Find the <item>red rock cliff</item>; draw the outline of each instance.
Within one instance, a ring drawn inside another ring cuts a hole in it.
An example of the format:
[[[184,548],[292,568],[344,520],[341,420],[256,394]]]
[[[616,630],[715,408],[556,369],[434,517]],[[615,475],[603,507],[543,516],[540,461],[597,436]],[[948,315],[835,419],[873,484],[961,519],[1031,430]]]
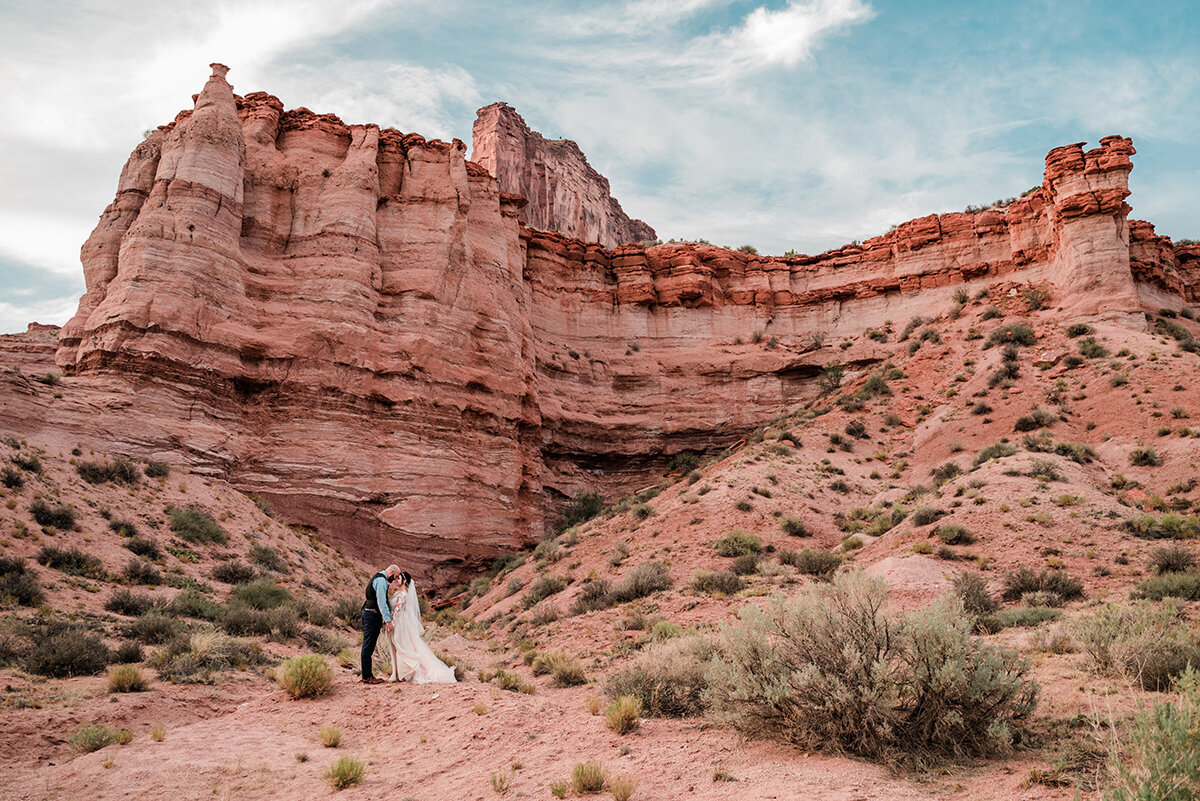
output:
[[[478,110],[473,130],[473,159],[498,179],[502,191],[523,196],[529,203],[520,213],[521,221],[533,228],[552,231],[612,248],[622,244],[656,239],[655,230],[642,221],[629,218],[611,195],[608,180],[593,169],[576,143],[570,140],[548,140],[529,128],[523,118],[507,104],[496,103]]]
[[[1044,187],[1002,209],[921,217],[879,237],[814,256],[771,258],[693,244],[605,246],[520,225],[520,201],[465,157],[465,147],[294,109],[261,92],[238,98],[218,65],[192,110],[148,136],[122,170],[116,197],[80,252],[88,288],[76,315],[61,332],[56,357],[70,389],[60,401],[29,393],[0,393],[0,423],[17,432],[56,432],[114,451],[182,461],[271,498],[279,512],[370,558],[396,557],[436,583],[451,580],[463,565],[538,537],[557,500],[580,489],[629,490],[680,450],[718,448],[817,394],[812,379],[829,360],[864,366],[888,353],[867,339],[843,351],[832,343],[880,324],[950,307],[956,289],[974,292],[1000,280],[1050,281],[1065,317],[1120,317],[1141,326],[1139,294],[1176,307],[1195,295],[1200,248],[1176,248],[1125,216],[1130,141],[1112,136],[1087,154],[1077,144],[1049,154]]]

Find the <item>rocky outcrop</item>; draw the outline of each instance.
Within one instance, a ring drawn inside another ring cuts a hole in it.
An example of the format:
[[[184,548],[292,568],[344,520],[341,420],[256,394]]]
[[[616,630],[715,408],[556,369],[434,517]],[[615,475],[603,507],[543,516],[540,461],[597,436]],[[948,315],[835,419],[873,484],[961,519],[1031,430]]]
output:
[[[955,292],[1015,281],[1049,283],[1065,316],[1122,316],[1139,325],[1140,291],[1164,305],[1194,296],[1200,249],[1176,248],[1125,217],[1130,142],[1111,136],[1092,152],[1075,145],[1050,153],[1044,187],[1004,207],[914,219],[879,237],[814,256],[771,258],[692,243],[608,246],[520,224],[532,205],[466,158],[464,146],[284,106],[264,92],[237,97],[218,64],[193,109],[150,134],[129,158],[112,202],[80,253],[88,286],[76,316],[60,331],[56,359],[64,373],[62,398],[50,398],[14,373],[0,390],[0,423],[10,430],[187,464],[269,498],[281,514],[370,559],[397,558],[429,582],[444,583],[495,553],[538,538],[563,497],[596,487],[612,495],[638,488],[676,452],[718,449],[817,395],[814,377],[832,360],[858,369],[888,357],[888,348],[860,336],[865,328],[950,308]],[[54,343],[4,340],[26,376],[44,368]]]
[[[473,130],[473,160],[496,177],[502,191],[524,197],[529,203],[520,211],[520,221],[533,228],[559,233],[612,248],[627,243],[656,240],[655,230],[642,221],[629,218],[611,195],[608,180],[592,168],[576,143],[570,140],[549,140],[532,130],[513,108],[503,103],[495,103],[478,110]]]

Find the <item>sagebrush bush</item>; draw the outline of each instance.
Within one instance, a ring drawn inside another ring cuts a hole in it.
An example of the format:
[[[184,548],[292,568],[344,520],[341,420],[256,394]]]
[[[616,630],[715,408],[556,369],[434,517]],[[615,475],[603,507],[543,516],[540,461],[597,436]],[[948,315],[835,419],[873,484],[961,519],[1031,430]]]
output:
[[[306,655],[287,659],[276,671],[276,679],[280,686],[293,698],[313,697],[326,694],[333,688],[333,671],[323,657],[316,655]]]
[[[984,348],[989,348],[997,344],[1006,344],[1011,343],[1024,346],[1030,346],[1036,343],[1037,338],[1031,327],[1022,323],[1010,323],[999,326],[991,332],[985,341]]]
[[[122,641],[112,653],[112,662],[119,664],[134,664],[142,662],[144,658],[144,652],[141,644],[134,641]]]
[[[263,569],[278,573],[288,573],[288,566],[275,548],[265,545],[256,543],[251,545],[249,556],[250,560]]]
[[[111,668],[108,675],[108,685],[110,693],[120,693],[141,692],[147,689],[148,681],[137,666],[132,664],[120,664]]]
[[[735,558],[730,568],[733,573],[740,576],[755,575],[759,569],[760,556],[757,554],[746,554]]]
[[[1017,454],[1017,448],[1013,445],[1001,442],[985,447],[979,451],[974,461],[974,466],[978,467],[991,460],[1003,458]]]
[[[253,581],[237,586],[230,594],[230,605],[243,605],[262,610],[276,608],[292,601],[293,597],[287,589],[279,585],[272,579],[268,577],[262,577]]]
[[[39,498],[30,503],[30,514],[39,525],[47,527],[53,527],[61,531],[68,531],[73,530],[77,522],[77,513],[73,508],[65,504],[59,504],[52,507],[45,501]]]
[[[227,542],[229,534],[217,522],[207,510],[197,506],[191,506],[182,508],[170,506],[166,509],[172,530],[183,539],[192,543],[212,543],[223,544]]]
[[[164,462],[152,460],[148,460],[145,465],[143,471],[146,476],[152,478],[164,478],[168,476],[170,471],[169,465]]]
[[[694,591],[714,595],[732,595],[745,588],[745,583],[736,573],[726,570],[718,571],[698,570],[691,581],[690,586]]]
[[[1168,690],[1172,680],[1191,666],[1200,668],[1200,641],[1182,618],[1182,609],[1180,601],[1155,602],[1137,601],[1127,605],[1106,604],[1090,615],[1079,620],[1076,626],[1076,634],[1088,658],[1091,669],[1101,674],[1129,676],[1147,690]]]
[[[781,526],[786,533],[793,536],[802,537],[806,537],[812,535],[800,518],[792,516],[784,516],[781,521]]]
[[[1082,582],[1064,570],[1045,569],[1037,573],[1024,565],[1004,574],[1002,597],[1007,601],[1017,601],[1028,592],[1044,591],[1057,594],[1064,602],[1084,597]]]
[[[821,578],[826,578],[832,575],[842,563],[842,557],[838,554],[824,550],[804,548],[799,551],[781,551],[778,558],[781,563],[794,567],[803,574]]]
[[[599,492],[579,492],[574,497],[563,509],[561,516],[555,528],[560,532],[593,518],[600,514],[604,507],[604,498]]]
[[[1189,801],[1196,798],[1200,782],[1200,759],[1196,758],[1196,737],[1200,727],[1200,672],[1193,668],[1177,676],[1176,686],[1179,696],[1154,704],[1153,708],[1140,714],[1127,730],[1126,753],[1114,747],[1110,757],[1110,773],[1114,783],[1104,792],[1104,801]]]
[[[1026,628],[1036,627],[1047,621],[1057,620],[1063,614],[1059,609],[1047,607],[1014,607],[1002,609],[993,614],[979,618],[976,622],[976,628],[980,631],[986,633],[995,633],[1007,628],[1017,627]]]
[[[611,596],[611,584],[607,579],[596,578],[584,582],[580,588],[580,592],[572,604],[571,612],[576,615],[607,608],[613,605],[613,600]]]
[[[896,756],[915,758],[939,754],[984,753],[1008,746],[1015,730],[1036,708],[1037,688],[1026,676],[1029,665],[1010,652],[997,650],[970,635],[971,619],[956,598],[943,599],[926,610],[899,617],[881,613],[887,592],[882,583],[857,574],[838,576],[830,585],[812,585],[802,598],[776,600],[765,612],[750,607],[741,612],[737,623],[724,627],[709,671],[706,697],[716,716],[751,734],[769,734],[804,747],[848,752],[877,759]]]
[[[127,588],[120,588],[111,593],[105,602],[104,609],[118,614],[136,617],[145,613],[155,606],[155,600],[147,595],[133,592]]]
[[[618,697],[605,708],[604,715],[606,726],[619,735],[624,735],[636,731],[639,727],[644,710],[641,702],[637,697],[627,695]]]
[[[44,596],[35,576],[25,567],[25,559],[18,557],[0,557],[0,604],[18,604],[23,606],[36,607],[42,603]]]
[[[611,674],[605,685],[605,692],[612,698],[631,695],[642,703],[646,715],[657,717],[690,717],[702,714],[706,708],[703,696],[707,683],[705,677],[706,665],[714,647],[708,640],[700,637],[678,637],[647,646],[634,661]]]
[[[1200,519],[1193,517],[1185,517],[1172,513],[1167,513],[1157,517],[1151,514],[1146,514],[1124,520],[1121,526],[1127,531],[1143,539],[1188,539],[1200,536]]]
[[[612,598],[615,603],[622,603],[644,597],[671,587],[672,581],[668,568],[663,562],[653,561],[637,565],[619,582],[612,589]]]
[[[579,660],[567,654],[560,652],[550,652],[539,654],[535,659],[532,666],[534,675],[550,674],[553,678],[553,684],[558,687],[578,686],[587,683],[587,677]]]
[[[736,557],[753,553],[760,553],[763,549],[763,544],[760,538],[741,529],[737,529],[722,538],[715,543],[715,547],[718,554],[725,557]]]
[[[961,571],[954,576],[953,585],[954,592],[959,598],[966,612],[977,617],[989,615],[995,612],[999,607],[999,603],[988,589],[987,582],[979,574],[968,571]]]
[[[53,678],[64,678],[95,675],[105,669],[111,662],[111,652],[99,637],[87,631],[65,627],[49,627],[42,630],[35,637],[23,660],[25,669],[30,673]]]
[[[216,620],[221,611],[220,605],[211,600],[195,589],[187,589],[177,594],[167,607],[168,612],[175,616],[184,616],[208,621]]]
[[[61,549],[54,546],[44,545],[40,550],[36,558],[38,563],[71,575],[78,575],[99,580],[107,579],[107,574],[100,559],[75,547],[67,549]]]
[[[1170,572],[1146,580],[1139,584],[1134,594],[1134,598],[1143,598],[1153,600],[1161,600],[1169,597],[1192,601],[1200,599],[1200,574],[1193,572]]]
[[[910,517],[914,526],[922,526],[930,524],[934,522],[945,514],[943,511],[929,506],[921,506],[914,510]]]
[[[1171,544],[1151,549],[1148,566],[1155,574],[1160,575],[1168,573],[1181,573],[1190,570],[1196,566],[1197,558],[1194,552],[1189,548],[1180,544]]]
[[[135,536],[131,536],[125,543],[125,547],[135,555],[144,557],[151,560],[161,558],[162,552],[157,542],[152,539]]]
[[[568,582],[565,577],[554,575],[547,575],[541,577],[532,585],[523,598],[522,603],[525,608],[530,608],[546,598],[559,592],[566,588]]]
[[[124,625],[123,633],[125,637],[136,640],[145,644],[160,644],[165,643],[174,638],[180,632],[180,625],[177,620],[157,611],[148,611]]]
[[[950,523],[939,526],[934,530],[934,534],[945,544],[950,545],[970,544],[974,541],[974,537],[966,527],[956,523]]]
[[[211,572],[212,578],[223,583],[234,584],[242,584],[252,581],[257,575],[253,567],[237,559],[232,559],[215,564]]]
[[[325,774],[325,778],[335,790],[342,790],[361,783],[363,779],[365,771],[364,763],[349,756],[343,756],[332,764]]]
[[[136,556],[132,556],[121,573],[125,580],[134,584],[154,586],[163,584],[163,577],[161,572],[153,563]]]
[[[92,484],[101,484],[109,481],[126,484],[135,484],[140,480],[141,472],[134,463],[125,459],[119,458],[109,462],[93,462],[80,460],[76,462],[76,469],[81,478]]]

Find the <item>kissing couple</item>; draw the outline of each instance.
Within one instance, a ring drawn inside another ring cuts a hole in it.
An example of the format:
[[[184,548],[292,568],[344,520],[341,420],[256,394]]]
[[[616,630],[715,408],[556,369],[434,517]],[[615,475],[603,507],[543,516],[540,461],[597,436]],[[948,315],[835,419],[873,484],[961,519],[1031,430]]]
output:
[[[378,638],[382,630],[386,629],[386,638],[391,656],[392,671],[387,681],[412,681],[416,683],[456,683],[454,670],[439,660],[422,638],[424,628],[421,620],[418,596],[412,576],[393,564],[373,576],[366,587],[362,612],[363,642],[361,654],[361,681],[365,684],[381,684],[384,679],[373,676],[372,661]]]

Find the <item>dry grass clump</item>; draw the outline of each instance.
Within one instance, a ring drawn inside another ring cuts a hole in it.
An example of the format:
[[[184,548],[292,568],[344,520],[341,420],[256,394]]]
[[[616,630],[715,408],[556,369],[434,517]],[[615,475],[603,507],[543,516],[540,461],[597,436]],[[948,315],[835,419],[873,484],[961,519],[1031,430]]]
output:
[[[737,529],[717,541],[714,546],[719,556],[736,557],[744,555],[761,553],[763,549],[763,544],[760,538],[741,529]]]
[[[290,658],[282,664],[276,673],[276,679],[280,686],[293,698],[313,697],[326,694],[333,688],[333,672],[323,657],[314,654]]]
[[[581,795],[599,793],[604,789],[607,779],[607,773],[602,764],[598,762],[589,762],[575,765],[572,771],[571,787],[575,793]]]
[[[330,748],[336,748],[340,744],[342,733],[340,727],[332,724],[323,724],[318,731],[319,740],[323,747]]]
[[[361,783],[364,777],[365,767],[364,763],[349,756],[343,756],[332,764],[325,774],[325,778],[335,790],[342,790]]]
[[[606,726],[619,735],[624,735],[636,731],[639,727],[644,711],[641,701],[634,696],[624,695],[617,698],[607,706],[604,712]]]
[[[805,548],[798,551],[781,551],[778,556],[780,563],[797,568],[800,573],[820,578],[826,578],[832,575],[842,563],[842,557],[833,552],[816,549]]]
[[[1077,623],[1076,633],[1094,671],[1103,674],[1129,676],[1147,690],[1165,690],[1170,688],[1172,681],[1190,666],[1200,668],[1200,639],[1188,627],[1182,616],[1182,603],[1172,598],[1158,603],[1143,601],[1126,604],[1107,604]]]
[[[636,791],[639,782],[635,778],[625,775],[621,775],[609,780],[608,787],[610,793],[615,801],[628,801]]]
[[[745,588],[745,582],[734,572],[727,570],[718,571],[698,570],[694,576],[690,586],[694,591],[711,595],[726,596],[735,594]]]
[[[192,543],[213,543],[224,544],[228,539],[228,533],[222,528],[208,511],[196,506],[181,508],[171,506],[166,509],[172,530],[183,539]]]
[[[712,644],[706,639],[699,637],[675,637],[664,642],[651,644],[640,653],[633,662],[619,669],[610,676],[605,686],[606,693],[613,698],[628,696],[636,698],[643,704],[644,714],[657,717],[688,717],[702,714],[705,708],[704,693],[707,686],[705,675],[707,661],[713,650]],[[599,702],[597,698],[595,713],[599,712]]]
[[[111,668],[108,675],[109,693],[118,693],[141,692],[147,689],[148,681],[142,672],[135,664],[121,664]]]
[[[653,561],[636,565],[612,590],[611,597],[614,603],[623,603],[647,596],[671,587],[672,581],[668,568],[661,562]]]
[[[1184,545],[1174,543],[1155,548],[1151,551],[1148,566],[1157,576],[1169,573],[1181,573],[1190,570],[1196,566],[1197,560],[1195,553]]]
[[[579,660],[562,652],[550,652],[537,655],[533,663],[532,668],[535,675],[552,674],[554,686],[560,687],[577,686],[587,683],[587,677]]]
[[[72,748],[81,753],[91,753],[112,744],[126,744],[132,741],[134,733],[125,729],[111,729],[101,724],[84,724],[76,731],[68,741]]]
[[[1011,652],[996,649],[971,635],[972,620],[956,598],[944,599],[926,609],[901,616],[882,614],[887,591],[882,583],[857,573],[836,577],[830,585],[813,584],[802,598],[777,600],[764,612],[751,607],[741,611],[739,622],[724,628],[707,676],[710,685],[705,695],[716,717],[747,732],[775,736],[803,747],[843,751],[878,759],[921,759],[947,754],[985,753],[1007,747],[1036,707],[1037,687],[1027,678],[1028,664]]]

